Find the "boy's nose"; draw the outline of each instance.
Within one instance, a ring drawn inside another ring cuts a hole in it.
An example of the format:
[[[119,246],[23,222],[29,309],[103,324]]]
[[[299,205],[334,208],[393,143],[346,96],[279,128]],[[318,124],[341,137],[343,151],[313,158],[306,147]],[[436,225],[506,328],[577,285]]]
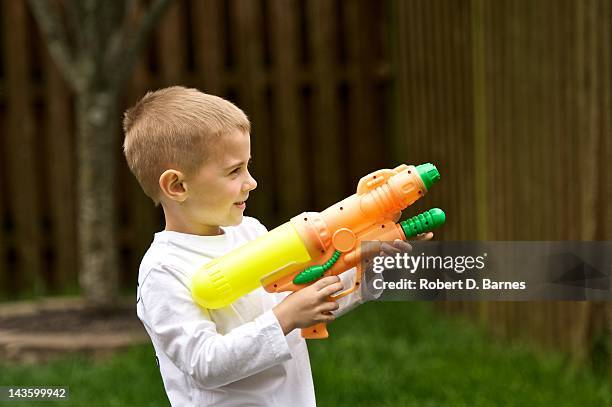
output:
[[[249,191],[254,190],[257,186],[258,185],[256,180],[249,174],[249,178],[247,182],[247,190]]]

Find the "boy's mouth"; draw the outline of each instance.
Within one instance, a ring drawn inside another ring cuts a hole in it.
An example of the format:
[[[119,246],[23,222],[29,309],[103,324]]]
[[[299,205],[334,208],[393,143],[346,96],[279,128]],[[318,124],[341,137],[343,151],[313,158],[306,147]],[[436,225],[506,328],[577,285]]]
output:
[[[236,202],[233,204],[239,207],[239,208],[244,209],[246,206],[246,201],[238,201],[240,202]]]

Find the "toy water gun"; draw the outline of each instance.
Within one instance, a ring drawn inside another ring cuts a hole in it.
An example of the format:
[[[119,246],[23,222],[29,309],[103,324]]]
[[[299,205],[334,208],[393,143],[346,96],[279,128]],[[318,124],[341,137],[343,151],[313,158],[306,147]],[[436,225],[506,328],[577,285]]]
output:
[[[197,303],[205,308],[216,309],[226,306],[262,285],[269,292],[298,291],[326,276],[337,275],[356,267],[356,275],[353,287],[327,299],[335,301],[355,291],[360,285],[362,276],[361,259],[361,242],[406,240],[442,225],[445,221],[445,213],[439,209],[433,209],[396,224],[404,209],[426,194],[432,185],[441,178],[435,166],[428,163],[417,166],[401,165],[393,169],[380,169],[360,179],[355,194],[320,212],[305,212],[254,240],[208,263],[196,272],[192,281],[192,296]],[[328,334],[324,322],[301,330],[302,336],[309,339],[326,338]]]

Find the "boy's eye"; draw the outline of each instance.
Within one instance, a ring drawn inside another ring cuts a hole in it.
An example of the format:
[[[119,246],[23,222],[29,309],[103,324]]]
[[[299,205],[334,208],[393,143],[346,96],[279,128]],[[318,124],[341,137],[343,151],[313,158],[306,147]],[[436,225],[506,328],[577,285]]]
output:
[[[237,174],[240,170],[243,167],[238,167],[236,168],[230,172],[230,176],[232,174]],[[250,168],[252,163],[252,160],[249,160],[246,165],[246,168]]]

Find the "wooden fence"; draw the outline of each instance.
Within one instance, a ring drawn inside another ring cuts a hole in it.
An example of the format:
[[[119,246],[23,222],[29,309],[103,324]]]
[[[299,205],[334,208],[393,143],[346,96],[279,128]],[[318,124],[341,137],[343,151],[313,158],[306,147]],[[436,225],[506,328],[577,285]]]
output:
[[[406,132],[404,151],[416,162],[428,160],[439,164],[443,177],[440,187],[433,193],[448,210],[452,226],[439,233],[444,239],[537,240],[610,240],[612,236],[611,171],[612,147],[610,123],[610,42],[612,38],[610,4],[605,1],[495,1],[475,0],[470,2],[425,1],[398,2],[396,52],[402,53],[394,58],[399,103],[398,126]],[[570,350],[580,359],[592,351],[592,339],[612,332],[612,308],[604,303],[532,302],[528,303],[443,303],[449,311],[458,310],[486,323],[502,334],[513,337],[536,337],[544,345]],[[431,205],[429,198],[418,204]]]
[[[163,18],[126,91],[124,106],[132,105],[147,90],[175,84],[187,85],[230,98],[246,111],[252,122],[253,173],[259,182],[247,212],[271,228],[304,210],[320,210],[353,192],[359,178],[372,170],[407,163],[435,162],[442,174],[442,182],[409,213],[436,206],[446,209],[449,223],[435,235],[442,240],[604,240],[612,238],[610,108],[610,6],[606,1],[542,0],[409,0],[383,1],[351,0],[186,0],[175,2]],[[72,97],[49,57],[24,0],[13,0],[1,4],[0,123],[3,127],[0,155],[0,296],[13,298],[25,294],[52,294],[76,287],[74,116]],[[444,307],[473,315],[502,334],[537,337],[540,343],[572,350],[579,355],[587,354],[593,337],[610,330],[611,311],[602,303],[453,303]],[[141,192],[121,159],[117,183],[123,286],[133,289],[139,261],[154,232],[163,228],[161,214]],[[121,154],[121,136],[115,134],[117,154]],[[35,275],[36,287],[26,284]]]

